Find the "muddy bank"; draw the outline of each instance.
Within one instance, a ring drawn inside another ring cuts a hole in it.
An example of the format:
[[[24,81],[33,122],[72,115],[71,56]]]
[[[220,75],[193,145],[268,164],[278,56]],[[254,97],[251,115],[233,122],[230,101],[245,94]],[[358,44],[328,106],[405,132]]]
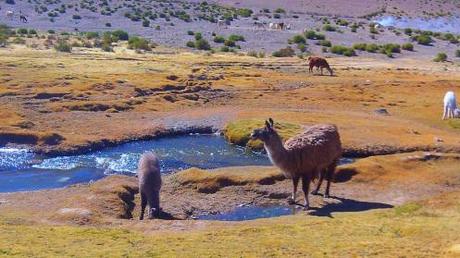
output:
[[[354,163],[340,166],[331,189],[332,198],[324,199],[320,196],[310,195],[312,210],[304,213],[319,216],[332,216],[337,212],[353,212],[388,207],[446,192],[460,189],[460,177],[458,173],[460,158],[457,154],[417,153],[378,156],[362,159]],[[164,184],[161,198],[163,219],[174,220],[192,219],[209,214],[225,213],[243,206],[286,205],[286,198],[290,195],[291,183],[274,167],[233,167],[213,170],[190,169],[164,177]],[[137,183],[137,178],[125,176],[110,176],[94,183],[77,185],[61,189],[5,194],[0,194],[0,214],[5,217],[19,217],[28,220],[51,223],[102,224],[124,223],[124,219],[137,218],[139,211],[139,201]],[[303,196],[299,191],[298,202],[303,203]]]

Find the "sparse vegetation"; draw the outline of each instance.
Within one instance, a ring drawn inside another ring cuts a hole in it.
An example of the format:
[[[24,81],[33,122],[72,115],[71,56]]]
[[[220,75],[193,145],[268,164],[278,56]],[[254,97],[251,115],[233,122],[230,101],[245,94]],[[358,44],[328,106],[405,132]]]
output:
[[[403,50],[412,51],[414,50],[414,48],[413,44],[409,43],[405,43],[401,45],[401,47]]]
[[[429,35],[425,35],[424,34],[420,35],[417,35],[412,37],[413,40],[417,41],[418,44],[423,45],[431,45],[433,41],[431,37]]]
[[[56,49],[54,50],[61,52],[65,52],[70,53],[72,51],[72,47],[67,41],[60,39],[62,40],[58,40],[58,41],[54,48]]]
[[[277,57],[291,57],[295,55],[295,51],[289,46],[285,48],[283,48],[281,49],[272,53],[272,56]]]
[[[433,60],[435,62],[444,62],[446,61],[448,56],[447,55],[446,53],[440,52],[440,54],[439,52]]]
[[[152,49],[150,43],[149,45],[149,41],[143,38],[139,37],[130,37],[128,43],[128,48],[138,50],[142,50],[149,51]]]
[[[356,55],[355,51],[351,48],[350,48],[343,46],[339,45],[335,45],[331,47],[331,52],[335,54],[341,55],[348,56],[348,57]]]

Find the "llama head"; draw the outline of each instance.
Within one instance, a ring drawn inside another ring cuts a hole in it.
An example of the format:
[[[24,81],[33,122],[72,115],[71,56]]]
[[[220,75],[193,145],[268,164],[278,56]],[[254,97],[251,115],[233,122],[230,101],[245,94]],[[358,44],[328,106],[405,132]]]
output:
[[[278,137],[278,135],[274,127],[274,123],[273,119],[269,118],[269,119],[265,121],[265,127],[257,129],[256,129],[250,134],[251,139],[256,140],[260,140],[264,142],[266,142],[270,141],[270,140]]]

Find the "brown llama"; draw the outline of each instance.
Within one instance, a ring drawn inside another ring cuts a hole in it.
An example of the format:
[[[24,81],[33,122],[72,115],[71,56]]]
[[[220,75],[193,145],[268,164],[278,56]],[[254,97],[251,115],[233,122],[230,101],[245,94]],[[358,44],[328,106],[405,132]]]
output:
[[[313,67],[316,67],[321,70],[321,75],[323,75],[323,68],[326,68],[329,72],[331,76],[333,75],[333,71],[330,67],[328,63],[325,58],[319,57],[310,57],[308,58],[309,64],[309,71],[310,73],[313,72]]]
[[[139,190],[141,202],[141,210],[139,219],[143,221],[144,215],[144,211],[148,203],[149,208],[148,213],[148,218],[152,219],[155,217],[159,217],[160,211],[160,191],[162,183],[159,162],[157,158],[153,152],[148,152],[143,154],[139,162],[138,167]]]
[[[315,125],[310,127],[302,133],[287,140],[284,145],[274,126],[272,118],[265,122],[265,127],[254,130],[250,137],[253,139],[258,139],[262,141],[272,163],[281,169],[285,176],[292,179],[293,185],[292,197],[288,200],[291,204],[295,203],[298,182],[302,178],[302,187],[305,197],[305,209],[309,208],[308,194],[310,181],[319,177],[318,185],[312,194],[318,193],[324,177],[326,177],[327,185],[324,196],[325,198],[329,198],[330,184],[336,167],[342,152],[340,137],[336,125],[323,124]]]

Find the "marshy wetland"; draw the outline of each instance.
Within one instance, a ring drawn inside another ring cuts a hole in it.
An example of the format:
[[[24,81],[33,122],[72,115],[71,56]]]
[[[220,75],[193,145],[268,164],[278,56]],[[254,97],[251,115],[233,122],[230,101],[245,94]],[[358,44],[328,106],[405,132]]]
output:
[[[449,19],[448,11],[457,8],[454,2],[439,3],[439,15],[427,13],[433,3],[425,4],[418,1],[393,1],[383,12],[378,1],[369,1],[367,6],[354,1],[346,7],[339,1],[309,1],[309,12],[294,12],[288,8],[304,8],[301,1],[279,1],[280,11],[270,3],[254,0],[239,4],[227,0],[222,8],[192,1],[188,10],[182,2],[163,3],[138,1],[113,1],[96,5],[87,1],[78,11],[66,5],[67,15],[49,16],[48,12],[59,12],[61,2],[49,4],[47,13],[33,7],[47,5],[41,1],[27,2],[16,0],[24,12],[37,12],[28,25],[0,18],[16,31],[0,49],[0,242],[0,256],[82,256],[86,257],[109,256],[211,257],[220,256],[262,257],[273,256],[318,257],[378,256],[383,257],[457,257],[460,253],[460,119],[441,120],[443,95],[450,90],[460,94],[460,69],[455,53],[458,45],[456,32],[417,31],[416,26],[409,32],[402,28],[421,17],[426,21]],[[268,158],[260,141],[251,140],[250,133],[260,127],[269,116],[276,121],[274,126],[284,141],[315,124],[326,123],[337,124],[344,154],[333,179],[330,198],[323,198],[324,183],[319,195],[310,195],[310,210],[303,210],[300,193],[294,206],[287,203],[293,184]],[[150,150],[157,152],[162,170],[161,211],[159,219],[139,221],[140,203],[138,180],[135,173],[140,154]],[[238,13],[229,26],[202,32],[201,37],[211,42],[212,51],[197,50],[198,31],[218,23],[198,16],[213,14],[219,16],[228,11]],[[309,73],[306,56],[324,55],[334,71],[334,76],[320,76],[318,72]],[[293,29],[281,31],[254,29],[255,16],[261,21],[285,21],[292,23]],[[168,16],[151,19],[148,27],[142,25],[148,6],[157,4],[159,12],[167,12]],[[387,17],[397,17],[403,25],[387,24],[372,34],[372,20],[395,22]],[[334,44],[353,48],[356,54],[350,57],[332,51]],[[292,56],[279,57],[270,54],[289,45],[296,50]],[[230,47],[232,51],[220,51],[232,34],[239,47]],[[439,52],[447,52],[447,61],[433,62],[433,56]],[[398,43],[400,52],[386,53],[391,42]],[[168,13],[176,7],[192,16],[188,23],[184,13]],[[433,41],[428,45],[418,44],[417,40],[429,36]],[[113,7],[112,17],[100,13],[107,6]],[[411,41],[415,51],[403,50],[402,45]],[[367,52],[368,46],[375,42],[378,52]],[[0,3],[2,13],[14,5]],[[414,11],[407,2],[424,6]],[[119,28],[129,31],[129,39],[125,39]],[[247,18],[243,7],[255,10]],[[310,31],[302,32],[305,26],[316,32],[313,38]],[[352,24],[361,22],[355,35]],[[332,46],[316,37],[321,34]],[[300,51],[303,43],[310,53]],[[133,34],[152,39],[147,42]],[[184,44],[192,39],[193,48]],[[114,29],[103,24],[110,21]],[[339,30],[330,31],[328,24]]]

